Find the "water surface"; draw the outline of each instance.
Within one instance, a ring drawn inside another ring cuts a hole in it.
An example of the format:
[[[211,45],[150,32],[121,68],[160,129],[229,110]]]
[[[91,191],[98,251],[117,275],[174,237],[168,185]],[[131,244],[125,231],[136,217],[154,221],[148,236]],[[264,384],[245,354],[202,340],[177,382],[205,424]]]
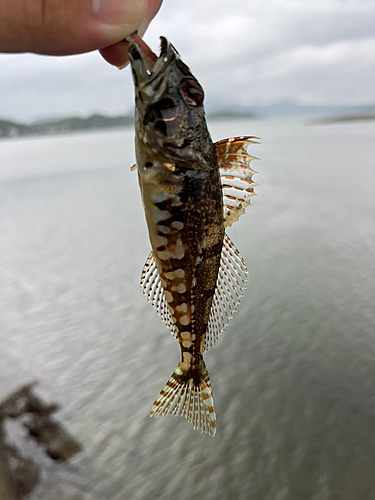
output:
[[[249,151],[263,160],[255,163],[258,198],[229,233],[248,264],[250,279],[242,304],[220,342],[205,355],[213,386],[218,429],[214,438],[194,432],[185,419],[174,417],[149,419],[150,406],[176,366],[179,358],[178,346],[138,288],[139,275],[150,248],[135,174],[127,166],[134,162],[133,133],[130,129],[61,136],[0,141],[0,288],[1,398],[19,384],[38,379],[41,396],[62,404],[58,417],[84,445],[84,451],[68,464],[51,463],[32,442],[22,448],[44,466],[43,479],[29,500],[211,499],[268,500],[371,500],[375,498],[375,309],[375,200],[374,191],[375,123],[356,123],[310,126],[299,120],[212,123],[211,129],[214,140],[233,135],[254,134],[262,137],[262,146],[252,146]]]

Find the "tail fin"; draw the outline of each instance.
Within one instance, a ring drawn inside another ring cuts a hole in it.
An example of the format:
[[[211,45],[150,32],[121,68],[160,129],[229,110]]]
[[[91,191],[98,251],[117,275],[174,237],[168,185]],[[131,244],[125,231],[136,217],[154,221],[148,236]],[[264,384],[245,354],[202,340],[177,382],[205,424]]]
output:
[[[150,416],[155,417],[169,415],[177,415],[184,416],[188,421],[193,423],[193,429],[199,429],[201,433],[205,432],[213,436],[216,434],[216,415],[214,409],[210,379],[202,359],[203,367],[201,378],[198,381],[178,373],[179,369],[174,372],[170,378],[154,403],[151,410]]]

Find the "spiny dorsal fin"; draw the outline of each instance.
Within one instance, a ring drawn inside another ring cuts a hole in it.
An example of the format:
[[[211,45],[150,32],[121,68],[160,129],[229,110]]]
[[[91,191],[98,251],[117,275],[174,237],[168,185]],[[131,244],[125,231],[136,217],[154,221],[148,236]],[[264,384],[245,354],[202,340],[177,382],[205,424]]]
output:
[[[178,334],[169,310],[167,302],[164,295],[164,291],[160,280],[156,263],[153,256],[152,251],[148,257],[142,271],[140,283],[140,286],[144,294],[155,309],[158,315],[165,324],[173,336],[178,340]]]
[[[239,252],[228,236],[225,234],[224,238],[218,277],[215,291],[211,307],[205,341],[204,349],[207,350],[213,346],[219,338],[232,317],[239,303],[248,279],[248,272],[244,261]]]
[[[211,385],[208,373],[204,365],[199,385],[195,385],[193,378],[183,380],[175,371],[162,390],[153,405],[150,414],[151,417],[171,415],[179,415],[184,417],[193,424],[193,428],[214,436],[216,432],[216,415],[214,409]]]
[[[250,197],[255,196],[254,187],[258,185],[252,181],[252,176],[257,172],[250,168],[251,161],[258,158],[252,156],[247,153],[247,147],[251,144],[258,144],[260,143],[251,139],[259,139],[253,136],[245,136],[221,140],[215,143],[216,150],[219,164],[223,193],[224,223],[225,227],[231,227],[234,222],[238,221],[239,217],[245,213],[245,208],[251,204]]]

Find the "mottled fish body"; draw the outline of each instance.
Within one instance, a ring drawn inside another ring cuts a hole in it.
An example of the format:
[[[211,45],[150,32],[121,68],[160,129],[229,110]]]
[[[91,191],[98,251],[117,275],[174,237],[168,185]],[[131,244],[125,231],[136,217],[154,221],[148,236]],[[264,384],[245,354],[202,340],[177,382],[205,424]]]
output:
[[[184,415],[197,428],[212,435],[216,433],[216,420],[210,381],[202,354],[216,342],[235,309],[244,288],[247,277],[247,269],[240,255],[225,233],[225,228],[231,225],[244,211],[254,193],[250,161],[254,158],[247,154],[247,145],[253,142],[250,137],[236,138],[213,144],[206,123],[203,104],[204,94],[200,85],[171,44],[162,36],[161,54],[158,58],[135,36],[130,42],[129,55],[132,67],[136,97],[135,123],[137,172],[152,250],[142,271],[141,286],[145,294],[180,345],[182,359],[152,407],[151,416],[174,414]]]

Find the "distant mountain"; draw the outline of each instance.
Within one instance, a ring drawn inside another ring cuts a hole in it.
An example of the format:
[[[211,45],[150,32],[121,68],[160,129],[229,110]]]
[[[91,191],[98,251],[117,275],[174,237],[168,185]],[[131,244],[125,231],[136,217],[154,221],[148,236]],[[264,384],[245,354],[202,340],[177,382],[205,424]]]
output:
[[[236,120],[257,118],[255,117],[257,116],[252,113],[246,112],[239,113],[232,111],[218,111],[208,114],[208,119],[211,121],[227,120],[231,120],[235,119]]]
[[[325,124],[345,122],[360,121],[370,121],[375,120],[375,114],[358,113],[354,113],[356,114],[347,115],[331,116],[316,118],[312,120],[312,124]]]
[[[58,120],[48,121],[38,121],[28,125],[10,121],[0,120],[0,137],[14,137],[28,135],[36,135],[43,134],[47,135],[87,130],[108,128],[111,127],[132,126],[134,122],[133,116],[120,116],[110,117],[97,114],[86,118],[76,117],[66,118]]]
[[[375,105],[362,106],[344,105],[301,105],[290,102],[283,102],[281,103],[277,103],[265,106],[255,106],[251,108],[254,112],[268,117],[275,116],[283,117],[300,116],[328,116],[349,115],[367,113],[375,113]]]
[[[3,137],[12,137],[26,134],[27,126],[24,125],[19,123],[6,120],[0,120],[0,138]]]
[[[42,118],[35,120],[32,121],[32,125],[37,125],[45,123],[54,122],[55,122],[59,121],[63,119],[63,116],[59,115],[53,115],[49,116],[46,116]]]
[[[287,101],[266,105],[241,106],[234,104],[221,103],[217,101],[208,99],[206,103],[206,108],[208,116],[226,113],[231,113],[237,115],[253,115],[253,117],[265,118],[278,117],[309,116],[313,117],[324,116],[354,115],[365,114],[375,114],[375,105],[365,105],[361,106],[345,105],[302,105]]]
[[[60,120],[35,123],[30,125],[29,129],[34,130],[40,133],[51,131],[61,131],[66,132],[79,130],[98,129],[110,127],[115,127],[131,125],[133,124],[134,120],[133,116],[118,116],[110,117],[96,114],[86,118],[77,117],[65,118]]]
[[[371,119],[375,116],[375,105],[361,106],[338,105],[324,106],[301,105],[291,102],[282,102],[266,105],[242,106],[222,103],[208,99],[206,103],[207,114],[210,121],[217,120],[234,120],[258,118],[305,116],[321,120],[326,122]],[[87,118],[75,117],[54,120],[38,121],[28,125],[7,120],[0,120],[0,137],[13,137],[29,135],[70,133],[69,132],[117,127],[132,126],[135,119],[131,115],[113,116],[107,116],[96,114]]]

